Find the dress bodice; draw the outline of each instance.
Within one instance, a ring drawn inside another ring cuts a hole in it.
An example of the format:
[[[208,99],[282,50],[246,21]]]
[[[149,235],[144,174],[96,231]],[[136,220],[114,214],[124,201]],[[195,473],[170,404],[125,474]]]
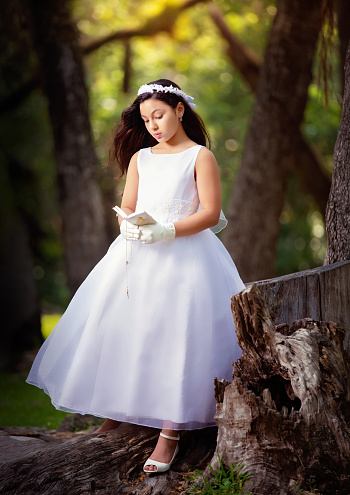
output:
[[[199,204],[199,198],[194,174],[195,164],[201,145],[196,145],[181,152],[173,154],[153,154],[151,148],[141,149],[138,156],[138,168],[139,178],[138,197],[136,211],[145,210],[155,218],[158,222],[174,222],[193,214],[198,210]]]

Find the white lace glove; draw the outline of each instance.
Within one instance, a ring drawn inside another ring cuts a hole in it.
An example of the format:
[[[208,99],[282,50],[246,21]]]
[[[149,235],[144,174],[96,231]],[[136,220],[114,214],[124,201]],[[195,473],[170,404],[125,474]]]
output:
[[[120,232],[125,239],[129,241],[134,241],[139,239],[140,238],[140,234],[139,227],[130,223],[125,220],[123,220],[120,226]]]
[[[146,244],[152,244],[158,242],[162,240],[171,240],[175,238],[176,232],[175,227],[173,223],[164,224],[156,223],[157,224],[152,224],[141,226],[139,227],[140,233],[140,242]]]

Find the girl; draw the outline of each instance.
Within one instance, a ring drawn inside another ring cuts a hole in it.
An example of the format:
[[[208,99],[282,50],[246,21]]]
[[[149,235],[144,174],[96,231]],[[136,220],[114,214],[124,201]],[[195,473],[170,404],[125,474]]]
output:
[[[205,147],[208,137],[203,122],[194,111],[193,98],[187,95],[172,81],[162,79],[142,86],[134,103],[123,112],[120,124],[116,130],[110,156],[127,176],[121,207],[126,214],[145,209],[158,223],[137,227],[119,217],[121,233],[78,290],[63,316],[38,353],[27,381],[45,390],[57,409],[108,418],[97,432],[113,429],[122,421],[159,428],[161,433],[154,451],[143,467],[146,473],[163,472],[168,470],[178,451],[178,431],[214,426],[215,402],[213,391],[213,377],[230,379],[232,372],[231,362],[239,358],[242,353],[237,343],[230,307],[230,298],[245,287],[227,250],[209,228],[220,224],[221,196],[219,170],[213,154]]]

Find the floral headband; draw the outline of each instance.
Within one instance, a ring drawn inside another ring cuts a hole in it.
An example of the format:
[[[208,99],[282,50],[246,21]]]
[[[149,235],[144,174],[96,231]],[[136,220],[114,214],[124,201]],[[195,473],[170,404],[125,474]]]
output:
[[[142,94],[146,93],[161,92],[167,93],[167,92],[176,94],[177,95],[182,97],[188,104],[193,110],[197,106],[191,102],[195,99],[194,98],[188,95],[183,91],[178,88],[172,86],[164,86],[157,84],[145,84],[140,87],[137,94],[139,96]]]

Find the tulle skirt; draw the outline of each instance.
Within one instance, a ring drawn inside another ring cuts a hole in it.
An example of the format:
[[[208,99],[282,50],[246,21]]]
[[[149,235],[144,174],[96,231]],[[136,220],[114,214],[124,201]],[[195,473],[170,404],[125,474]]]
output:
[[[145,246],[138,241],[127,243],[120,235],[112,244],[107,253],[91,272],[76,293],[66,311],[39,351],[26,381],[43,389],[51,398],[53,405],[59,410],[87,414],[159,428],[181,429],[195,429],[214,425],[215,403],[213,384],[214,377],[232,379],[232,362],[240,357],[241,351],[237,343],[230,305],[230,298],[245,287],[230,256],[218,238],[209,229],[198,234]]]

